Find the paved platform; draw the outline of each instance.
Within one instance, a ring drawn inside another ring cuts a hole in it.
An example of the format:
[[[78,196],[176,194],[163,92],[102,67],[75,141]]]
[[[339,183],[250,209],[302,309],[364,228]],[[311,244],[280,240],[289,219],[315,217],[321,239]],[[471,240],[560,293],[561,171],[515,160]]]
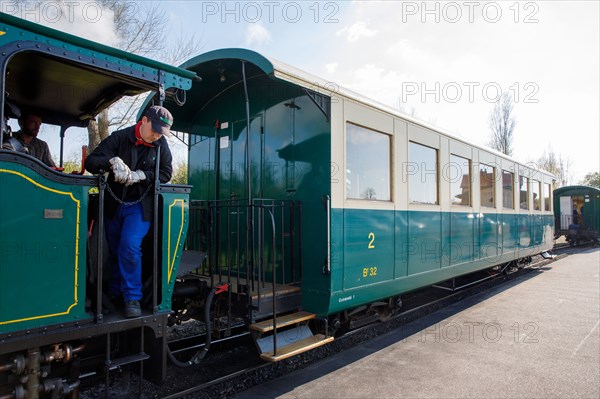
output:
[[[241,393],[236,399],[260,398],[483,398],[600,398],[600,249],[591,248],[569,256],[484,293],[476,295],[377,338],[359,347],[340,353],[302,370]]]

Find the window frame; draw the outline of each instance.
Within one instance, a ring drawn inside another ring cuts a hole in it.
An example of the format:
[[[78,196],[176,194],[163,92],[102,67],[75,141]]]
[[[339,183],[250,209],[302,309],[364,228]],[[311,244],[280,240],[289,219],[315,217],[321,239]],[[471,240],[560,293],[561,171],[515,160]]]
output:
[[[542,201],[541,194],[542,196],[541,187],[541,182],[537,180],[532,180],[532,194],[533,210],[536,211],[541,211],[542,209]],[[534,189],[536,188],[537,186],[537,191],[538,197],[537,208],[536,205],[536,200],[534,194],[536,193]]]
[[[529,177],[523,175],[519,175],[519,209],[521,210],[525,210],[529,211],[531,209],[530,198],[531,194],[530,179]],[[526,206],[525,209],[522,205],[521,197],[521,193],[523,192],[521,189],[522,184],[521,179],[525,179],[526,185],[525,183],[526,189]]]
[[[514,210],[515,208],[514,193],[515,192],[514,187],[514,172],[504,169],[502,169],[502,208],[505,209],[510,210]],[[504,199],[506,197],[505,194],[504,177],[505,173],[510,175],[511,189],[510,195],[511,201],[511,206],[509,207],[506,206]]]
[[[456,203],[452,202],[454,197],[452,194],[454,181],[449,181],[450,205],[458,207],[473,207],[473,194],[472,187],[473,189],[472,169],[472,160],[466,157],[451,152],[449,160],[451,166],[453,163],[453,157],[460,158],[461,161],[466,161],[467,173],[468,179],[468,192],[467,190],[469,196],[468,200],[468,204]],[[460,178],[460,182],[462,182],[462,176],[464,176],[464,172]]]
[[[344,160],[345,164],[344,173],[344,183],[347,179],[348,167],[348,127],[349,125],[369,132],[385,136],[387,138],[388,148],[388,187],[389,197],[386,199],[382,199],[358,198],[349,196],[349,192],[345,183],[344,186],[344,197],[346,201],[365,201],[375,203],[394,203],[394,164],[393,153],[394,138],[393,134],[387,133],[346,119],[344,126],[345,132],[344,147],[345,145]]]
[[[411,174],[406,177],[407,184],[408,204],[414,206],[441,206],[440,195],[440,149],[412,140],[408,140],[408,152],[407,159],[410,164],[411,162],[411,153],[410,148],[412,143],[413,144],[426,148],[433,150],[435,153],[435,202],[433,203],[418,202],[412,201],[411,196],[411,180],[415,175]]]
[[[552,189],[551,184],[547,183],[543,183],[543,187],[542,188],[544,192],[543,194],[544,204],[544,211],[552,211]],[[545,189],[547,188],[548,190],[548,195],[546,198],[546,193]]]
[[[486,208],[495,209],[497,205],[496,192],[496,167],[483,162],[479,162],[478,168],[479,178],[479,190],[480,206]],[[482,194],[482,190],[481,167],[484,166],[492,169],[492,195],[493,201],[492,205],[488,205],[483,203],[482,198],[483,198]]]

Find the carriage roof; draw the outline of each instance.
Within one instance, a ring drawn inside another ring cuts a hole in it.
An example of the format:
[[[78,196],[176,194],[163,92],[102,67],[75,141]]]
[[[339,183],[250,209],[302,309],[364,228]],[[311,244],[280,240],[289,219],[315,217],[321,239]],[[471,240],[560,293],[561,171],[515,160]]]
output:
[[[203,104],[226,90],[242,82],[242,75],[239,61],[246,61],[246,73],[248,78],[262,74],[272,78],[282,80],[328,96],[341,96],[364,105],[380,110],[391,115],[450,137],[454,139],[523,165],[514,159],[495,150],[468,142],[452,133],[405,114],[400,111],[301,70],[285,63],[250,50],[238,48],[227,48],[212,51],[199,55],[184,63],[180,67],[196,72],[203,80],[199,86],[201,90],[189,90],[188,95],[188,105],[176,110],[180,117],[175,116],[175,129],[186,132],[193,132],[192,120],[195,112],[200,112],[202,107],[197,104]],[[219,79],[219,74],[225,74],[227,81],[225,86]]]

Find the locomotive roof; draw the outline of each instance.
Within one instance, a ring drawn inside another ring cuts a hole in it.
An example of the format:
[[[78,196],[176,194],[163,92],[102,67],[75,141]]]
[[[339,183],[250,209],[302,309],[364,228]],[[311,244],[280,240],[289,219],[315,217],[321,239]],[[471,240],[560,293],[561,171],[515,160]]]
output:
[[[332,96],[339,95],[354,101],[382,111],[428,129],[438,132],[459,141],[515,162],[520,165],[527,166],[509,156],[487,147],[472,143],[448,131],[403,113],[398,110],[319,77],[311,74],[275,59],[264,56],[254,51],[240,48],[225,48],[211,51],[197,56],[179,66],[193,71],[203,78],[201,85],[203,98],[211,98],[226,90],[219,80],[219,74],[226,75],[228,87],[238,84],[242,81],[241,69],[239,65],[240,60],[246,62],[246,74],[248,79],[260,74],[264,74],[274,79],[283,80],[325,95]],[[191,125],[184,125],[181,120],[190,118],[179,118],[180,124],[176,115],[174,129],[189,132],[193,130]],[[195,94],[193,88],[188,94],[188,104],[194,104]],[[185,112],[185,105],[179,112]],[[543,172],[551,175],[549,172]]]
[[[191,87],[191,80],[196,76],[193,72],[149,59],[21,19],[4,13],[0,13],[0,45],[5,47],[3,56],[10,57],[7,69],[4,89],[9,95],[10,101],[21,108],[31,110],[43,118],[44,123],[65,126],[86,126],[91,118],[95,117],[99,112],[125,95],[134,95],[158,89],[159,71],[163,73],[165,87],[178,87],[184,89]],[[66,97],[70,101],[60,101]]]

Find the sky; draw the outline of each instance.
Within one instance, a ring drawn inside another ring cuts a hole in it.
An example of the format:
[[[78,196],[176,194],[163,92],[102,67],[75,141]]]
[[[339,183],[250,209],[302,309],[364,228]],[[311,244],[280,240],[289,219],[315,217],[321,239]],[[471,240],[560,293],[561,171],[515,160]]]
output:
[[[171,43],[178,37],[196,37],[201,43],[201,52],[228,47],[247,48],[283,62],[405,112],[476,144],[486,145],[490,138],[489,118],[496,98],[503,91],[508,91],[515,100],[513,112],[517,122],[514,134],[514,157],[521,162],[535,161],[549,148],[569,162],[573,183],[577,183],[588,173],[600,170],[600,88],[599,41],[600,2],[596,1],[426,1],[309,1],[154,1],[162,8],[171,28],[165,40]],[[2,11],[110,45],[116,42],[111,12],[90,1],[46,1],[25,6],[2,0],[0,6]],[[69,142],[71,149],[66,152],[76,154],[87,138],[82,134]],[[52,129],[44,129],[40,137],[50,142],[56,139]],[[143,8],[145,3],[130,2],[131,7]]]

